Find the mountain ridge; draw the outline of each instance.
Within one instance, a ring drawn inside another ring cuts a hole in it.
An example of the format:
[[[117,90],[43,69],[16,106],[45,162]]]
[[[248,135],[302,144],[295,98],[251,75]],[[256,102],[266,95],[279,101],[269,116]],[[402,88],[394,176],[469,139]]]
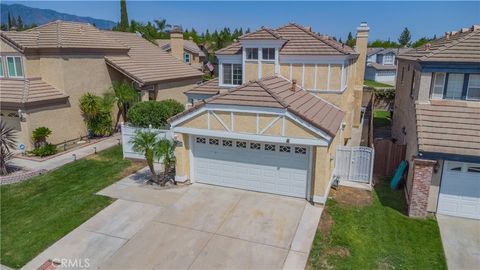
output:
[[[34,8],[30,7],[20,4],[8,4],[0,3],[0,11],[1,24],[8,24],[8,13],[13,18],[17,19],[18,15],[21,17],[24,25],[31,25],[34,23],[40,25],[53,21],[58,20],[70,21],[88,23],[92,24],[101,29],[112,29],[116,24],[115,22],[108,20],[92,18],[92,17],[79,16],[60,12],[50,9],[46,9]]]

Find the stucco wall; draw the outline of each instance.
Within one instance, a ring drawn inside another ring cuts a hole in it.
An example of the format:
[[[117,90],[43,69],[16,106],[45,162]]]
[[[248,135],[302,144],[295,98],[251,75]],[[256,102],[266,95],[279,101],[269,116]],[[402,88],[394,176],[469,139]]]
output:
[[[0,53],[4,54],[5,53],[19,53],[19,51],[18,51],[14,48],[2,40],[0,40]]]
[[[159,100],[174,99],[178,101],[183,104],[188,104],[187,96],[183,93],[189,90],[196,86],[198,81],[202,81],[200,77],[192,78],[165,83],[161,83],[157,84],[156,89],[157,93],[156,94],[156,100],[161,101]]]

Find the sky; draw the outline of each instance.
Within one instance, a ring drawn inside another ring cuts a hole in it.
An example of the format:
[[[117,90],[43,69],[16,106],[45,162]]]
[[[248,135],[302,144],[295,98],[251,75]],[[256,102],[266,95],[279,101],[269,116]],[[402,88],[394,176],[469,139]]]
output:
[[[476,24],[480,24],[480,1],[460,2],[421,2],[417,1],[407,2],[397,2],[391,1],[373,2],[350,1],[329,2],[325,1],[317,2],[279,2],[267,1],[263,2],[243,1],[141,1],[127,0],[127,5],[129,18],[144,22],[156,19],[165,18],[170,25],[181,25],[185,29],[194,28],[198,31],[221,29],[225,26],[230,28],[241,27],[254,30],[264,26],[274,28],[291,22],[295,22],[307,26],[311,26],[314,31],[344,39],[349,32],[355,33],[357,25],[366,20],[370,28],[370,41],[379,39],[396,41],[404,28],[409,27],[413,41],[424,36],[429,37],[442,35],[447,31],[451,31]],[[117,22],[120,16],[119,0],[111,1],[1,1],[8,4],[18,3],[33,7],[51,9],[61,12],[82,16],[111,20]]]

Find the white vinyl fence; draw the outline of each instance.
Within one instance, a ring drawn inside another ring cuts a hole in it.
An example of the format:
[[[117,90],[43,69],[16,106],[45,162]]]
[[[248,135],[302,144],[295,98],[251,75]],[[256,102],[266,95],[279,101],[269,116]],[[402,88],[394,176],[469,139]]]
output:
[[[171,130],[167,130],[148,128],[141,128],[129,126],[128,124],[122,124],[121,127],[122,140],[123,152],[123,158],[141,159],[145,159],[143,153],[138,153],[132,150],[132,146],[129,141],[134,137],[137,130],[149,130],[158,134],[157,136],[164,138],[173,139]]]
[[[362,146],[355,147],[337,146],[336,157],[335,171],[334,175],[341,181],[349,181],[368,184],[372,183],[373,166],[374,158],[374,149],[367,147],[360,147]]]

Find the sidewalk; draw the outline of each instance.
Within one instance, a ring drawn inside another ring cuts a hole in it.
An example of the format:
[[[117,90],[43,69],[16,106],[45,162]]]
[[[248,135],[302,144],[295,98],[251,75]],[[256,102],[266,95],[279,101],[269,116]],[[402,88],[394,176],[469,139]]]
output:
[[[95,153],[94,147],[96,147],[96,151],[98,152],[117,145],[121,138],[120,134],[116,134],[109,138],[93,144],[74,150],[50,159],[43,161],[36,161],[17,158],[12,159],[10,163],[15,166],[24,167],[33,170],[39,170],[43,169],[48,171],[53,170],[57,168],[66,164],[74,161],[74,153],[77,160]]]

